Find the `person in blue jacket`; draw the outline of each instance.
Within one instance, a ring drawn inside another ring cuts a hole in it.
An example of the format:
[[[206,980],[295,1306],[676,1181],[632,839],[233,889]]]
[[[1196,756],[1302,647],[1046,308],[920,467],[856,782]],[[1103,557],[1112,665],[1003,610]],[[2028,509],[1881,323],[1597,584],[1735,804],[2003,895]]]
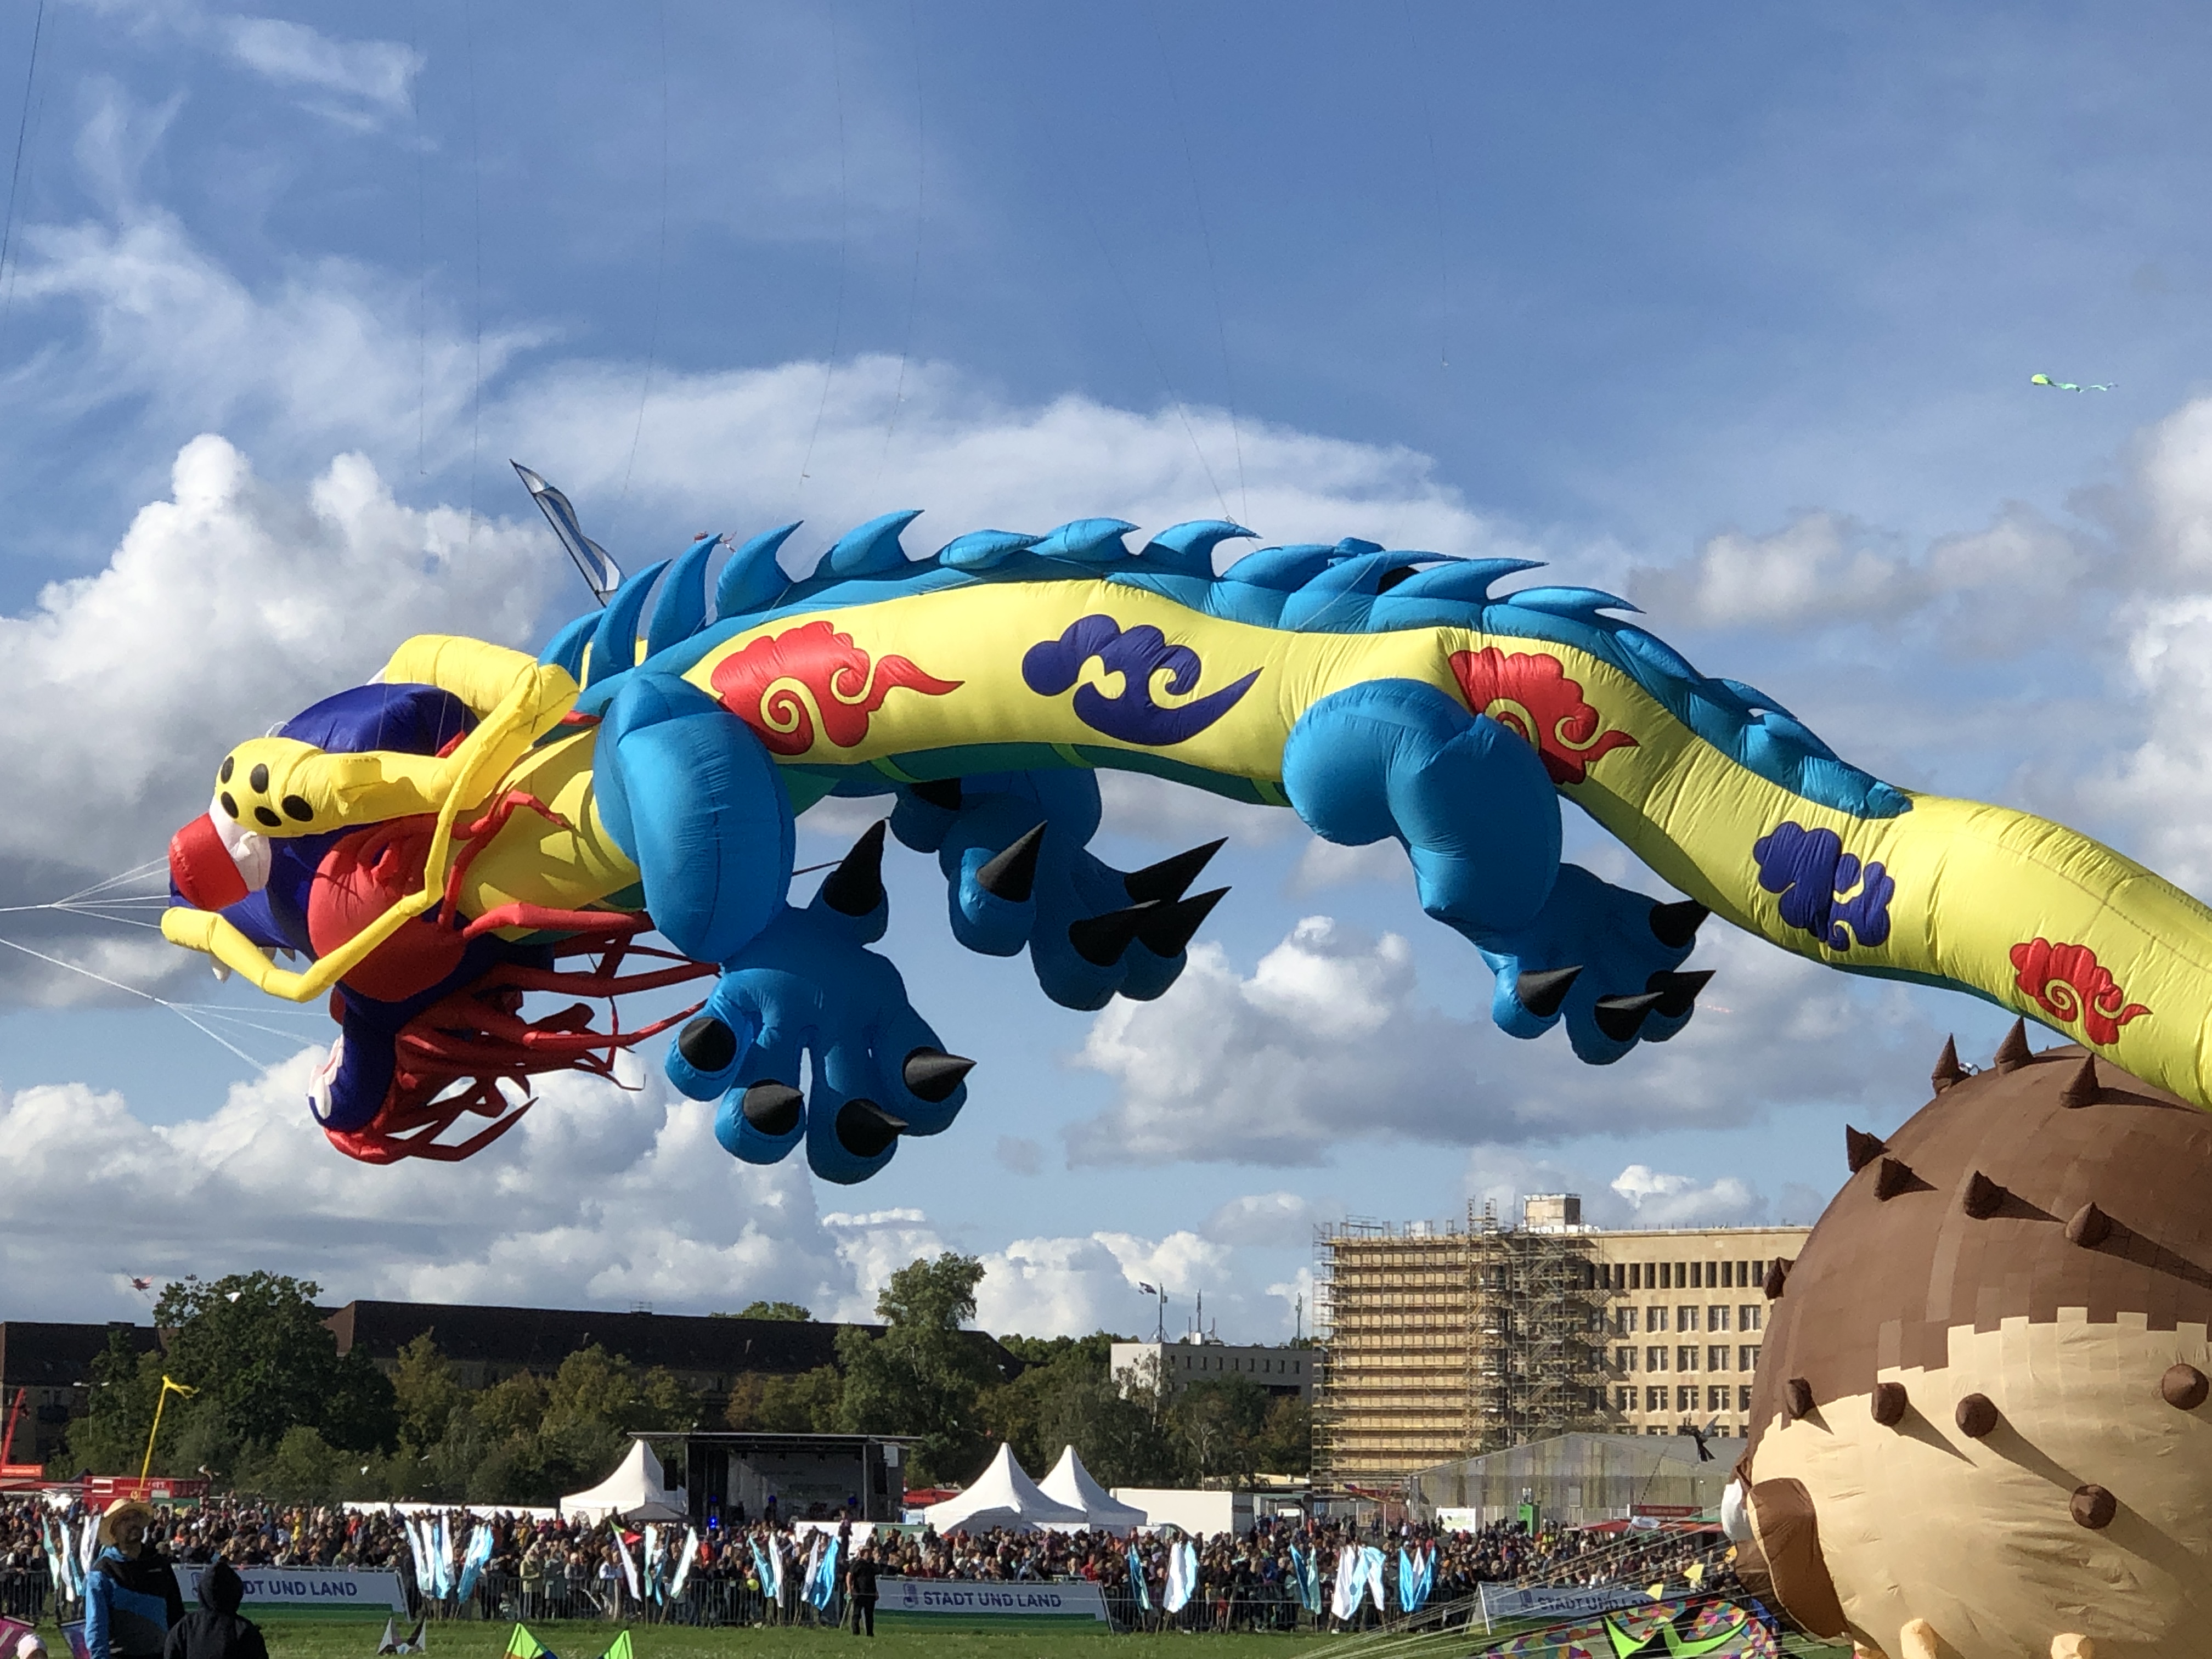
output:
[[[149,1505],[133,1498],[112,1504],[100,1519],[98,1538],[103,1547],[87,1580],[84,1636],[89,1659],[160,1659],[169,1628],[185,1616],[179,1586],[167,1559],[147,1540],[154,1513]]]

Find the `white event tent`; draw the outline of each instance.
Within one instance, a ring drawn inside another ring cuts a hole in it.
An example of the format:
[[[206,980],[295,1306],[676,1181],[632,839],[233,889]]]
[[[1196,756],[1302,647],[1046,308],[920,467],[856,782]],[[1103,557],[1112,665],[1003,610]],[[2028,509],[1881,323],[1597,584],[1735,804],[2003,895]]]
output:
[[[596,1522],[612,1516],[629,1521],[681,1521],[687,1517],[689,1504],[684,1489],[666,1487],[662,1466],[645,1442],[638,1439],[617,1468],[605,1480],[587,1491],[564,1497],[559,1504],[562,1517]]]
[[[1085,1526],[1120,1535],[1148,1524],[1146,1510],[1120,1502],[1102,1487],[1088,1472],[1072,1444],[1066,1445],[1058,1462],[1041,1484],[1040,1490],[1050,1499],[1081,1511]]]
[[[941,1534],[963,1530],[981,1532],[998,1527],[1015,1530],[1035,1530],[1054,1526],[1080,1527],[1085,1522],[1083,1510],[1057,1502],[1045,1494],[1018,1466],[1009,1446],[1003,1443],[987,1470],[964,1492],[921,1511],[926,1522]]]

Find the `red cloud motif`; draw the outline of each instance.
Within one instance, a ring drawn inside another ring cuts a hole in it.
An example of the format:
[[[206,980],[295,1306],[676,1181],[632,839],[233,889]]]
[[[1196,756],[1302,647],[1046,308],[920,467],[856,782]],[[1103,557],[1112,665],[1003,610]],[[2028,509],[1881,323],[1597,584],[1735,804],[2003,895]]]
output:
[[[932,696],[948,695],[963,683],[937,679],[902,656],[887,655],[876,661],[826,621],[816,621],[775,635],[757,639],[715,665],[711,677],[714,690],[723,704],[750,727],[774,754],[801,755],[814,745],[817,720],[831,743],[841,748],[854,748],[866,737],[870,719],[894,689],[910,689]]]
[[[2127,1002],[2111,970],[2100,964],[2092,949],[2083,945],[2051,942],[2040,937],[2013,945],[2009,954],[2016,970],[2016,986],[2063,1024],[2080,1020],[2085,1035],[2095,1044],[2108,1045],[2116,1041],[2120,1027],[2151,1012],[2146,1006]]]
[[[1534,745],[1554,784],[1581,784],[1590,765],[1615,749],[1637,746],[1637,738],[1623,731],[1605,728],[1601,713],[1583,699],[1580,684],[1566,677],[1559,659],[1545,653],[1504,653],[1497,647],[1454,653],[1449,661],[1470,708],[1505,726]]]

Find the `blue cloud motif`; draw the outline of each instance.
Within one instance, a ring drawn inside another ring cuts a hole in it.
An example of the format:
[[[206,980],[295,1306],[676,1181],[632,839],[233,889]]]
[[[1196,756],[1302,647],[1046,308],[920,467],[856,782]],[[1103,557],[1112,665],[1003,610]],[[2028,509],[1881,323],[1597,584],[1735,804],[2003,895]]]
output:
[[[1854,945],[1877,946],[1886,941],[1892,927],[1887,907],[1897,885],[1879,860],[1863,864],[1857,856],[1843,851],[1840,836],[1826,829],[1808,830],[1786,820],[1755,843],[1753,851],[1761,887],[1781,896],[1779,913],[1785,925],[1816,933],[1831,950],[1846,951]]]
[[[1143,623],[1125,631],[1112,617],[1092,613],[1073,623],[1057,640],[1036,643],[1024,655],[1022,674],[1027,685],[1042,696],[1056,696],[1076,686],[1072,707],[1082,723],[1109,737],[1136,744],[1166,745],[1188,740],[1220,720],[1242,697],[1261,674],[1257,668],[1233,684],[1188,702],[1166,708],[1153,702],[1152,679],[1166,670],[1166,690],[1182,696],[1197,689],[1204,670],[1199,654],[1188,646],[1170,644],[1158,627]],[[1095,656],[1106,671],[1125,677],[1121,695],[1109,699],[1094,684],[1076,685],[1085,664]]]

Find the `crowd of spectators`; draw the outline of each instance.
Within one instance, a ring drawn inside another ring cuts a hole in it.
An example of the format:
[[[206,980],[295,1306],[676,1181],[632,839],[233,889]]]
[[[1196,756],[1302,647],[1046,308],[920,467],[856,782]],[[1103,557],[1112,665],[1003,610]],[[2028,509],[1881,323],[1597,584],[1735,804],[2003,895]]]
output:
[[[1473,1597],[1481,1583],[1518,1581],[1563,1584],[1673,1583],[1678,1589],[1692,1565],[1706,1563],[1705,1589],[1727,1587],[1712,1533],[1580,1528],[1499,1522],[1471,1532],[1276,1519],[1244,1533],[1195,1539],[1199,1572],[1194,1602],[1206,1623],[1295,1624],[1300,1596],[1293,1551],[1308,1558],[1322,1583],[1324,1609],[1339,1553],[1356,1543],[1382,1546],[1395,1605],[1398,1549],[1435,1553],[1431,1607]],[[939,1534],[929,1529],[871,1529],[861,1523],[844,1529],[844,1553],[865,1547],[884,1577],[1003,1581],[1090,1580],[1120,1605],[1159,1602],[1173,1539],[1159,1533],[1121,1539],[1102,1532]],[[412,1556],[399,1517],[389,1509],[288,1506],[222,1498],[162,1512],[150,1535],[158,1547],[184,1565],[225,1558],[236,1565],[392,1568],[412,1584]],[[473,1514],[455,1510],[447,1518],[457,1542],[483,1523],[492,1529],[492,1552],[478,1595],[507,1598],[488,1613],[551,1617],[624,1611],[629,1589],[621,1552],[638,1562],[641,1528],[507,1512]],[[813,1540],[789,1523],[764,1520],[707,1529],[687,1579],[716,1606],[715,1616],[799,1617],[795,1587]],[[57,1511],[38,1498],[0,1501],[0,1565],[28,1575],[45,1570],[40,1517],[55,1514],[74,1532],[86,1512],[77,1506]],[[686,1528],[656,1528],[659,1583],[672,1580]],[[781,1557],[787,1592],[779,1606],[761,1583],[760,1561]],[[1147,1581],[1142,1598],[1130,1585],[1133,1557]]]

